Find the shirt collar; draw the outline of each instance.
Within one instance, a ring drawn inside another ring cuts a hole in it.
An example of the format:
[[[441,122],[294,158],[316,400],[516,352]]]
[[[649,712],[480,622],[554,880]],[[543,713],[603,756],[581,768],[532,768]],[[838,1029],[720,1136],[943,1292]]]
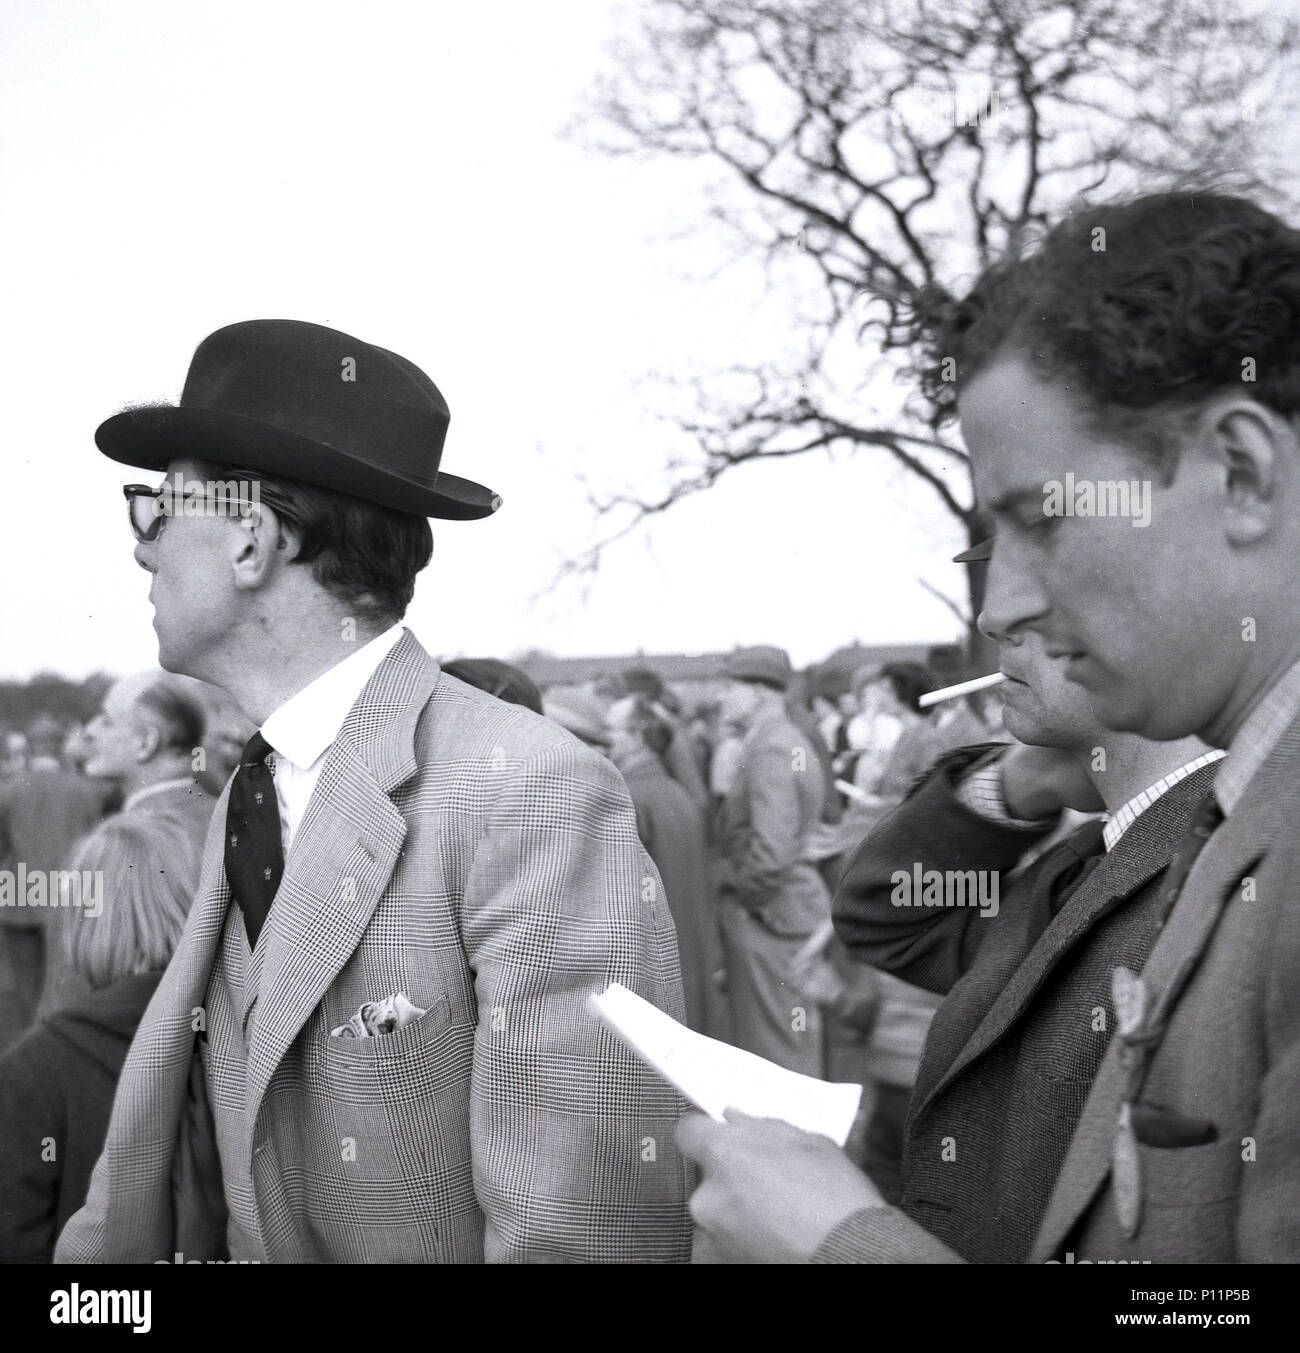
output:
[[[351,708],[379,666],[405,632],[400,624],[396,624],[324,672],[274,711],[262,725],[262,734],[276,752],[302,770],[308,770],[335,740]]]
[[[1250,781],[1265,762],[1284,731],[1300,714],[1300,662],[1297,662],[1267,691],[1242,724],[1231,744],[1229,760],[1216,778],[1215,794],[1226,817],[1240,801]]]
[[[197,781],[192,777],[177,777],[154,783],[135,791],[125,799],[122,805],[121,812],[125,813],[135,807],[142,800],[160,793],[173,791],[182,788],[189,790],[195,788]]]
[[[1222,749],[1215,749],[1201,755],[1160,779],[1133,797],[1105,821],[1103,836],[1105,850],[1109,852],[1138,817],[1160,798],[1166,791],[1201,768],[1222,759],[1226,754]]]

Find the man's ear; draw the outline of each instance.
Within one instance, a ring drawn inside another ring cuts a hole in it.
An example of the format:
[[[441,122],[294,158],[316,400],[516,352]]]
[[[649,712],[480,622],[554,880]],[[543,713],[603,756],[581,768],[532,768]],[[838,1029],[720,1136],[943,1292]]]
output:
[[[1281,478],[1296,461],[1297,449],[1295,433],[1284,419],[1251,399],[1234,398],[1207,412],[1206,434],[1210,440],[1210,451],[1222,471],[1225,490],[1225,535],[1232,545],[1249,545],[1275,530],[1281,505],[1279,491]]]
[[[141,763],[151,760],[156,754],[161,744],[162,739],[160,730],[153,724],[147,722],[137,726],[137,745],[136,760]]]
[[[266,585],[274,575],[275,571],[296,554],[296,544],[273,509],[262,501],[256,510],[231,520],[230,555],[236,589],[253,590]]]

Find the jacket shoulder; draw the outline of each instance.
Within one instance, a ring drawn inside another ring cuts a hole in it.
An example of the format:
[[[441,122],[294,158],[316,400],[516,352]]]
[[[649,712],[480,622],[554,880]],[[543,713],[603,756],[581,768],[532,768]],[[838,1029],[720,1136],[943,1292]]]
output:
[[[578,762],[605,763],[605,759],[556,723],[523,706],[507,703],[442,671],[426,701],[416,733],[416,751],[421,762],[431,755],[473,759],[480,756],[513,764],[549,755],[558,762]]]

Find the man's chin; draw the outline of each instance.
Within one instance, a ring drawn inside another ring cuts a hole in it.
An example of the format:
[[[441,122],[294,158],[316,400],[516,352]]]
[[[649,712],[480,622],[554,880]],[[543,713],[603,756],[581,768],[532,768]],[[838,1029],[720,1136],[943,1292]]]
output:
[[[1158,740],[1162,735],[1154,731],[1153,720],[1161,716],[1154,714],[1151,700],[1143,693],[1135,693],[1130,689],[1113,686],[1096,687],[1080,683],[1088,691],[1094,715],[1103,728],[1119,733],[1131,733]]]
[[[1003,729],[1019,742],[1033,746],[1051,745],[1045,728],[1042,722],[1032,716],[1012,709],[1009,704],[1003,704]]]

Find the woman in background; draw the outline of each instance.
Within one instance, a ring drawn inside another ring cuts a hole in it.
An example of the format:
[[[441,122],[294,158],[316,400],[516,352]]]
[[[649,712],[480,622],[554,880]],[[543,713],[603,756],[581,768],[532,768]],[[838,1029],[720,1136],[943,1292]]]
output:
[[[104,1144],[118,1077],[141,1017],[179,940],[197,885],[202,845],[190,833],[162,818],[143,824],[120,817],[105,821],[78,846],[72,865],[82,894],[80,907],[71,908],[61,936],[66,959],[90,984],[90,993],[39,1022],[0,1057],[0,1262],[49,1263],[62,1225],[84,1204],[92,1170]]]

